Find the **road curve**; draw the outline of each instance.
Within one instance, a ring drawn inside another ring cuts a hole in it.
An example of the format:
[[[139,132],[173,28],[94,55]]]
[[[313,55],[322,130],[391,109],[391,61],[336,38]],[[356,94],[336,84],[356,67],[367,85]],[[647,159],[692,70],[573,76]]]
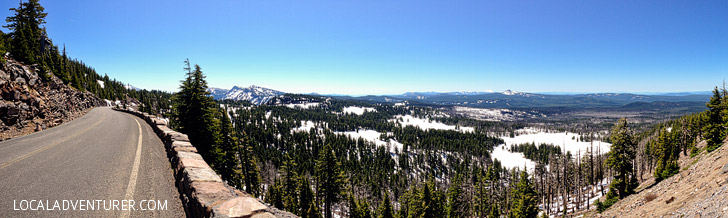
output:
[[[50,129],[0,142],[0,216],[5,217],[181,217],[185,216],[170,164],[167,160],[163,143],[143,120],[130,114],[114,111],[110,108],[95,108],[82,117]]]

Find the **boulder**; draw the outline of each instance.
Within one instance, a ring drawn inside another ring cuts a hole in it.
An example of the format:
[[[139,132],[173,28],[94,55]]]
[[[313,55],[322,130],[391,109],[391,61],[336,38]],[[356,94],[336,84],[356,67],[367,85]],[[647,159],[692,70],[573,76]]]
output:
[[[167,134],[165,139],[166,141],[167,142],[171,144],[172,143],[176,141],[182,141],[189,142],[189,140],[188,135],[177,132],[172,132],[168,134]]]
[[[241,196],[223,202],[219,204],[213,208],[213,213],[215,217],[250,217],[253,215],[257,215],[259,212],[261,215],[255,217],[274,217],[274,216],[265,212],[269,208],[263,204],[256,199],[252,197],[248,196]]]
[[[167,124],[166,121],[160,119],[154,118],[150,120],[153,122],[150,122],[154,125],[165,125]]]

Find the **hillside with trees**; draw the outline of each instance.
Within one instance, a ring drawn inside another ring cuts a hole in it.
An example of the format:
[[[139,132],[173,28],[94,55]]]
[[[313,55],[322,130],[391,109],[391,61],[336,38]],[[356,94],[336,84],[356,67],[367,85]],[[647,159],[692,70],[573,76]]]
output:
[[[89,92],[101,99],[109,100],[112,104],[117,105],[116,101],[120,101],[124,104],[139,103],[139,110],[154,114],[164,114],[169,112],[171,93],[160,91],[137,90],[122,82],[111,78],[107,75],[102,76],[92,67],[81,60],[67,56],[65,45],[61,48],[52,41],[43,25],[46,23],[45,19],[48,14],[44,12],[44,7],[36,0],[21,1],[18,7],[9,9],[15,14],[6,18],[6,23],[3,27],[7,28],[10,32],[6,33],[0,32],[0,53],[10,53],[9,58],[37,69],[37,73],[43,82],[50,82],[55,75],[64,84],[80,92]],[[4,57],[0,57],[1,61],[5,62]]]

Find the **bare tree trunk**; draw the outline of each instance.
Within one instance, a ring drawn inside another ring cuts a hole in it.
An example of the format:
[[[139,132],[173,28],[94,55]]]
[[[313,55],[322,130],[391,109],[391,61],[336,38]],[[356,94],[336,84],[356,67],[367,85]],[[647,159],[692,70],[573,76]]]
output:
[[[581,207],[581,202],[582,198],[581,193],[582,189],[581,164],[580,151],[581,150],[577,151],[577,162],[576,160],[577,168],[577,186],[576,184],[577,190],[577,205],[576,209],[579,210]]]
[[[567,212],[568,208],[568,201],[567,203],[568,197],[567,178],[567,174],[568,166],[565,145],[563,147],[564,152],[563,153],[563,179],[563,206],[564,216]]]

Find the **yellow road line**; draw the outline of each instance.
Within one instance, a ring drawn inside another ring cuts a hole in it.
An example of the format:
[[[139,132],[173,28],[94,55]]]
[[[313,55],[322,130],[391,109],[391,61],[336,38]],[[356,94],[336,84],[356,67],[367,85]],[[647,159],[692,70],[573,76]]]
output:
[[[79,131],[72,135],[65,137],[60,140],[56,141],[56,142],[41,148],[28,153],[24,155],[10,161],[6,162],[1,165],[0,164],[0,169],[6,168],[7,167],[13,164],[28,158],[38,153],[42,152],[70,139],[78,136],[83,133],[87,132],[87,131],[101,123],[104,119],[102,118],[91,126],[88,127],[80,131]]]
[[[137,119],[133,118],[137,124],[139,131],[138,141],[135,159],[133,164],[131,173],[124,200],[132,200],[134,194],[139,167],[140,163],[142,148],[142,129]],[[128,218],[130,214],[130,210],[123,210],[121,217]]]

